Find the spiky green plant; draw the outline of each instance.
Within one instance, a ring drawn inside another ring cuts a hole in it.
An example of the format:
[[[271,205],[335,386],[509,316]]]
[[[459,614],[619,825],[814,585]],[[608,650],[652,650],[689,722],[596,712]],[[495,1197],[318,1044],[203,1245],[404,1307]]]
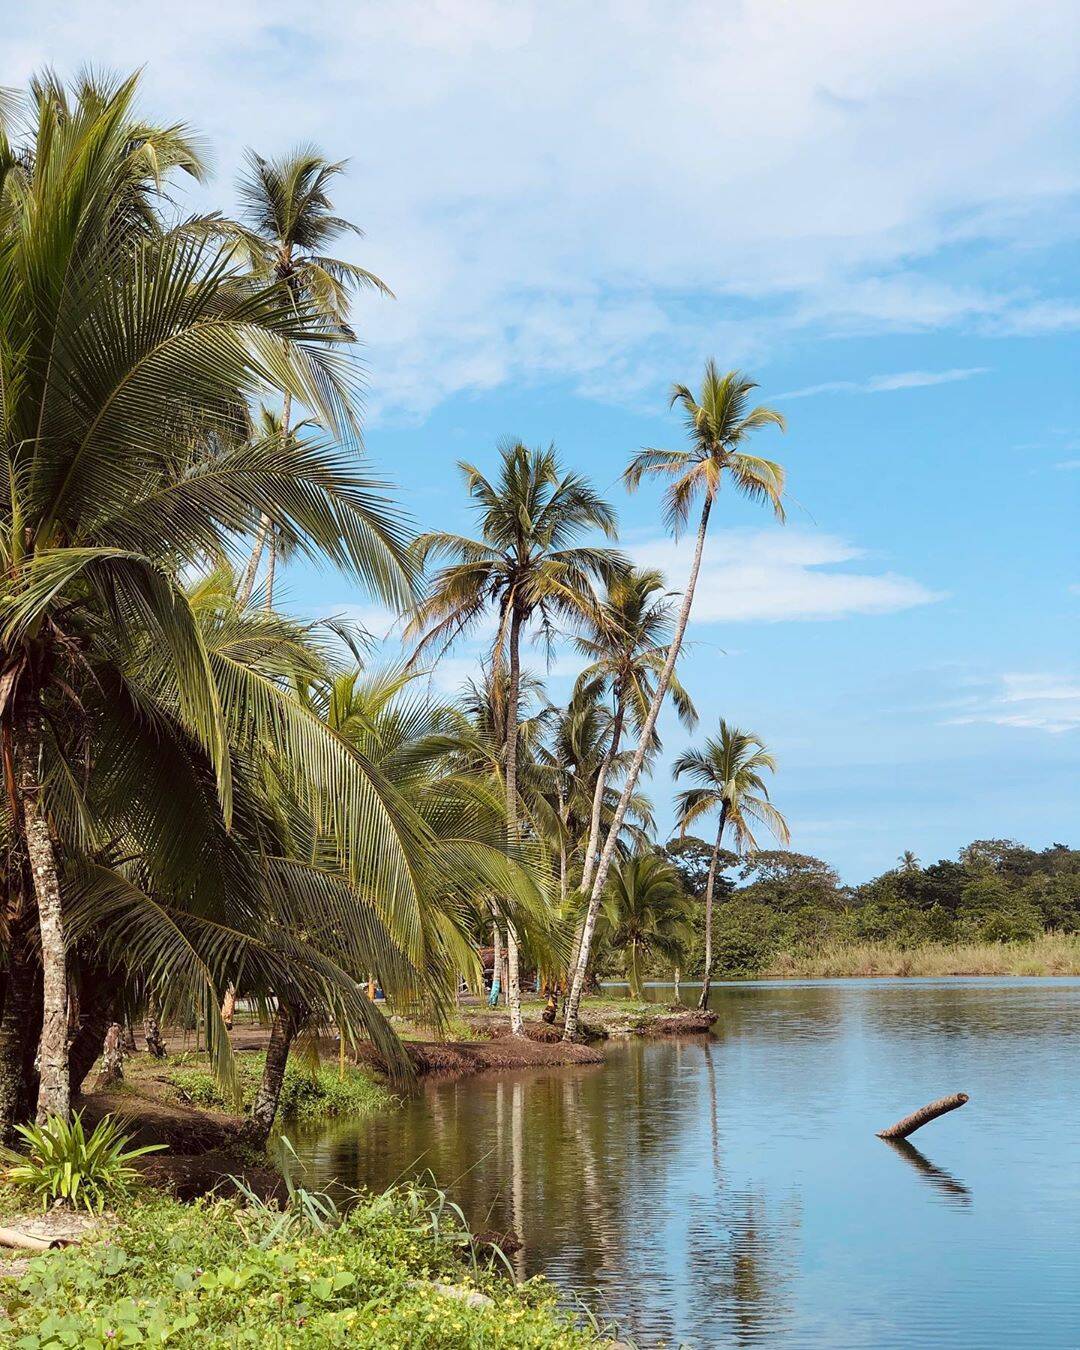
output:
[[[92,1213],[101,1213],[107,1203],[127,1197],[141,1178],[133,1163],[136,1158],[164,1149],[164,1144],[127,1148],[131,1137],[123,1133],[120,1123],[111,1116],[104,1116],[87,1136],[80,1113],[76,1112],[70,1118],[50,1117],[42,1124],[19,1124],[15,1130],[28,1146],[25,1154],[6,1147],[0,1150],[0,1157],[9,1164],[3,1172],[4,1180],[19,1191],[30,1191],[46,1209],[57,1203],[72,1209],[83,1208]]]

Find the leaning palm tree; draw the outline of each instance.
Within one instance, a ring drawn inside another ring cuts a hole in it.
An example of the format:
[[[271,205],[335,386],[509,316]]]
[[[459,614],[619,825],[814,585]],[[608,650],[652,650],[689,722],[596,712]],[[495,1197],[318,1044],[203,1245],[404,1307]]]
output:
[[[640,1001],[644,998],[642,965],[652,956],[675,967],[682,963],[691,935],[692,904],[674,867],[653,851],[636,853],[620,861],[610,875],[603,909],[601,934],[614,951],[621,953],[632,997]]]
[[[628,715],[639,732],[644,725],[653,698],[655,681],[666,661],[671,633],[672,601],[659,570],[632,568],[625,576],[617,577],[574,645],[589,662],[578,678],[578,689],[589,688],[598,695],[609,694],[612,702],[611,724],[606,752],[596,775],[580,889],[588,896],[598,858],[597,847],[600,835],[602,804],[613,764],[617,761]],[[669,683],[675,708],[682,724],[691,730],[698,718],[691,699],[673,671]]]
[[[625,569],[625,561],[610,549],[577,543],[581,535],[593,529],[614,538],[615,514],[583,477],[562,470],[554,449],[529,449],[517,441],[501,444],[498,478],[492,482],[470,463],[459,464],[481,522],[478,539],[439,531],[425,534],[416,541],[415,555],[421,566],[437,558],[451,560],[437,572],[407,631],[419,639],[418,653],[435,645],[444,647],[475,627],[484,614],[493,608],[498,618],[492,665],[507,678],[493,680],[491,687],[499,698],[505,697],[503,762],[509,840],[516,842],[520,812],[518,780],[519,714],[522,633],[533,626],[550,642],[558,623],[579,623],[596,609],[594,582],[608,582]],[[517,939],[512,921],[507,926],[509,1004],[512,1034],[522,1035]]]
[[[0,727],[11,849],[5,862],[11,921],[3,935],[8,968],[0,1062],[17,1056],[32,1024],[8,1025],[33,1008],[36,971],[43,979],[38,1115],[67,1115],[70,1092],[64,878],[71,860],[55,834],[56,797],[94,772],[105,732],[122,710],[140,709],[136,694],[103,703],[104,691],[126,689],[126,652],[148,649],[159,663],[150,689],[175,691],[172,712],[183,735],[200,751],[224,828],[233,823],[237,764],[228,680],[240,681],[250,699],[237,725],[263,727],[306,747],[310,770],[330,789],[336,752],[280,705],[285,690],[227,664],[217,669],[182,582],[184,574],[226,556],[261,517],[276,520],[305,556],[326,558],[394,604],[408,603],[411,587],[404,529],[394,507],[356,461],[333,444],[246,441],[246,400],[285,391],[331,427],[351,422],[351,371],[335,350],[342,340],[313,306],[281,285],[239,272],[233,245],[188,221],[172,229],[161,223],[158,139],[133,112],[137,80],[102,82],[88,77],[69,95],[49,79],[32,86],[23,139],[0,128],[0,581]],[[361,764],[346,773],[369,821],[383,806]],[[145,750],[158,731],[150,712],[131,718],[128,735]],[[166,164],[179,163],[184,131],[173,127]],[[198,449],[225,424],[230,430],[213,456]],[[354,838],[349,856],[362,872],[362,847]],[[160,768],[149,791],[168,792]]]
[[[633,760],[626,775],[621,799],[596,868],[576,969],[566,1010],[565,1039],[572,1040],[577,1032],[578,1009],[586,975],[593,930],[621,824],[643,766],[683,642],[690,615],[712,509],[726,477],[740,494],[770,505],[778,519],[783,520],[784,469],[779,464],[751,454],[743,447],[753,432],[770,425],[785,429],[782,414],[764,406],[750,406],[750,395],[757,385],[737,370],[721,375],[714,361],[708,361],[701,392],[697,399],[686,385],[674,385],[669,403],[682,407],[691,444],[687,450],[645,449],[633,458],[623,477],[629,489],[634,490],[646,475],[663,475],[673,480],[665,499],[665,521],[677,538],[689,520],[691,508],[700,500],[701,510],[689,576],[671,642],[656,683]]]
[[[739,854],[758,848],[751,826],[756,823],[766,826],[784,847],[789,841],[789,830],[784,818],[770,801],[762,773],[776,771],[775,758],[755,734],[742,731],[721,719],[717,738],[708,738],[703,750],[689,750],[679,757],[673,767],[674,778],[689,777],[696,785],[679,794],[677,801],[679,830],[683,836],[692,823],[713,812],[718,812],[717,832],[710,859],[705,898],[705,942],[704,973],[698,1007],[707,1008],[713,964],[712,936],[714,891],[718,864],[725,828],[730,827]]]
[[[334,214],[330,191],[334,179],[345,170],[344,162],[331,162],[307,145],[276,159],[266,159],[249,149],[245,170],[239,184],[245,227],[236,231],[246,246],[258,273],[280,281],[297,303],[321,316],[327,327],[351,338],[348,322],[350,295],[359,289],[372,289],[392,299],[393,293],[377,275],[353,263],[326,254],[325,249],[344,233],[364,237],[358,226]],[[271,568],[276,558],[275,522],[264,516],[260,523],[250,558],[240,583],[239,596],[244,603],[251,595],[264,546],[269,537]],[[283,440],[291,434],[291,391],[285,390],[280,429]]]

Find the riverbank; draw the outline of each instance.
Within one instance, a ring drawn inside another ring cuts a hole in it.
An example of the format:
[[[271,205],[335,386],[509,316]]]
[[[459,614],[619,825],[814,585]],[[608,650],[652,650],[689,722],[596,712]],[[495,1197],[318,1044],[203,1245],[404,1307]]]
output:
[[[822,978],[990,976],[1080,976],[1080,934],[1048,933],[1031,940],[995,943],[939,944],[909,947],[887,942],[830,945],[815,952],[781,953],[755,973],[757,978],[817,979]]]
[[[222,1348],[249,1345],[278,1350],[294,1346],[348,1346],[368,1350],[392,1346],[437,1346],[458,1350],[495,1346],[524,1350],[573,1350],[612,1344],[610,1331],[579,1326],[555,1304],[555,1288],[540,1279],[515,1286],[496,1257],[483,1253],[437,1189],[402,1183],[381,1194],[360,1196],[346,1214],[329,1209],[313,1220],[295,1206],[286,1212],[219,1199],[188,1205],[155,1194],[132,1200],[85,1232],[77,1245],[32,1257],[0,1249],[0,1286],[0,1342],[28,1347],[157,1344]],[[0,1195],[0,1222],[16,1227],[27,1218],[13,1211],[11,1193]]]

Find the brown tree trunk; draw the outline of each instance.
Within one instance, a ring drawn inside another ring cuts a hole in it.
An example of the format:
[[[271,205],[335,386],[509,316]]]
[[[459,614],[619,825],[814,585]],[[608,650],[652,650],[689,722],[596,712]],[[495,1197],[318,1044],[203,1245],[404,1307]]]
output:
[[[577,1035],[579,1006],[588,968],[589,957],[603,890],[607,880],[620,832],[654,733],[660,710],[668,689],[686,632],[701,564],[712,501],[707,495],[703,505],[692,564],[674,635],[654,692],[636,751],[630,765],[593,881],[574,978],[566,1003],[564,1039],[571,1042]]]
[[[222,1020],[227,1030],[232,1031],[237,998],[237,992],[235,984],[229,984],[222,1002],[221,1013]]]
[[[506,801],[508,837],[512,846],[516,846],[518,837],[517,792],[518,717],[520,693],[520,639],[521,617],[516,604],[512,611],[509,638],[509,676],[507,700],[506,767]],[[521,1008],[520,963],[517,935],[513,922],[507,915],[507,1000],[510,1018],[511,1036],[524,1037]]]
[[[70,1111],[70,1089],[67,1042],[68,1024],[68,981],[59,872],[45,809],[40,797],[41,713],[30,709],[16,735],[19,784],[27,854],[38,911],[43,975],[43,1022],[39,1049],[40,1075],[37,1110],[39,1124],[52,1115],[66,1120]]]
[[[911,1134],[929,1122],[964,1105],[969,1099],[967,1094],[962,1092],[936,1100],[905,1117],[886,1129],[878,1132],[878,1137],[887,1140],[905,1139]]]
[[[103,1051],[106,1035],[113,1020],[115,1001],[115,983],[111,973],[102,968],[86,965],[81,972],[82,991],[79,1000],[80,1010],[78,1023],[69,1045],[69,1077],[72,1096],[78,1095],[88,1074]]]
[[[707,1011],[713,967],[713,915],[715,883],[719,852],[728,812],[728,805],[725,801],[721,807],[718,830],[711,856],[706,889],[704,973],[698,1004],[699,1009]]]
[[[277,1112],[289,1053],[299,1025],[298,1019],[291,1009],[279,1005],[273,1019],[263,1074],[250,1115],[242,1131],[247,1142],[257,1146],[265,1145],[272,1129]]]
[[[269,535],[269,548],[266,581],[265,611],[269,613],[273,611],[273,592],[274,588],[277,554],[275,528],[271,525]]]
[[[101,1059],[101,1067],[94,1085],[96,1091],[105,1091],[123,1080],[123,1029],[119,1023],[112,1022],[106,1034]]]
[[[162,1059],[167,1057],[167,1049],[162,1036],[159,1021],[159,1007],[156,999],[152,995],[148,1002],[144,1025],[144,1037],[148,1053],[154,1058]]]

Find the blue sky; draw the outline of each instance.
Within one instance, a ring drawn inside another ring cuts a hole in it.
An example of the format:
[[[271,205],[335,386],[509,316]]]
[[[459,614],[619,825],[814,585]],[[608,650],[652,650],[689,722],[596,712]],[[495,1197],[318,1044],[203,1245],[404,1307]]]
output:
[[[1077,547],[1080,164],[1077,155],[1080,30],[1071,2],[842,3],[465,0],[356,4],[330,0],[308,15],[272,0],[223,6],[195,0],[168,14],[124,1],[30,2],[7,20],[0,83],[21,84],[35,68],[144,67],[147,109],[194,123],[212,148],[216,174],[205,200],[229,209],[237,163],[246,144],[272,154],[305,140],[351,162],[338,202],[369,234],[346,249],[390,282],[399,299],[359,305],[369,383],[367,448],[421,526],[468,524],[454,463],[461,455],[489,466],[501,435],[551,442],[618,502],[626,548],[678,576],[686,555],[664,538],[652,488],[628,499],[616,482],[629,454],[643,444],[678,444],[679,422],[665,410],[670,381],[697,382],[705,357],[749,369],[789,419],[789,435],[761,441],[789,467],[793,510],[784,531],[733,498],[720,504],[684,673],[708,729],[721,714],[762,734],[781,759],[774,797],[793,823],[793,846],[831,859],[851,881],[886,867],[904,847],[932,860],[981,835],[1073,841],[1080,796],[1080,558]],[[368,600],[337,577],[289,575],[288,598],[300,611],[372,614]],[[474,659],[465,647],[438,678],[452,688]],[[670,783],[662,766],[650,790],[667,825]],[[554,698],[569,685],[560,661],[550,680]],[[685,734],[668,724],[667,751],[682,749]]]

